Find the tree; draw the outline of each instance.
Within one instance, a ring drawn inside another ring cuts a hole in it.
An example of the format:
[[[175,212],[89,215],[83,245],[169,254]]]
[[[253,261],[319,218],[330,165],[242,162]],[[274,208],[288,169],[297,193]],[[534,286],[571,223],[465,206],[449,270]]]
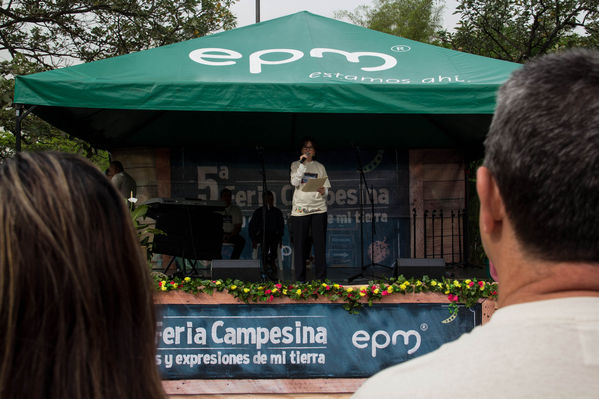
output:
[[[107,155],[105,151],[99,151],[86,142],[76,138],[71,138],[65,133],[53,127],[44,121],[34,116],[28,116],[24,121],[25,126],[24,133],[24,149],[32,151],[50,149],[60,151],[77,153],[88,158],[102,168],[107,166]],[[26,59],[18,53],[11,61],[0,61],[0,161],[15,155],[15,137],[13,133],[15,129],[15,111],[11,101],[14,90],[14,81],[12,77],[18,74],[28,74],[41,70],[39,65]]]
[[[470,0],[461,0],[455,12],[462,16],[455,33],[448,35],[448,40],[453,48],[480,55],[521,63],[533,57],[551,52],[561,48],[581,46],[588,47],[599,47],[599,0]]]
[[[371,29],[417,41],[429,43],[435,42],[436,33],[440,26],[442,6],[435,0],[376,0],[373,7],[363,5],[358,7],[354,12],[342,11],[335,13],[335,17],[340,19],[347,18],[353,23]]]
[[[47,68],[52,67],[63,66],[74,59],[86,62],[168,44],[205,35],[216,30],[233,28],[235,24],[235,18],[228,8],[235,0],[31,0],[11,1],[2,1],[0,12],[0,50],[6,50],[12,58],[19,54]]]
[[[12,94],[14,90],[14,75],[27,74],[71,65],[80,62],[88,62],[194,38],[219,30],[234,28],[235,18],[229,9],[234,0],[21,0],[11,0],[0,3],[0,53],[6,58],[0,64],[0,159],[13,154],[14,150],[3,146],[14,142],[7,132],[15,130],[14,113]],[[23,144],[26,149],[52,148],[73,151],[92,158],[99,153],[84,141],[71,138],[37,118],[29,116],[23,120]]]

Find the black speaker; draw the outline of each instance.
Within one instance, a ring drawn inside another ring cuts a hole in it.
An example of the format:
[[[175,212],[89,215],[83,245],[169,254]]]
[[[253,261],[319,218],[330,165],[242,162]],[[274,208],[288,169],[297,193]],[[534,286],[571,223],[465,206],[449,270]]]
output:
[[[428,277],[439,279],[445,276],[445,261],[441,258],[397,258],[398,275],[403,275],[407,278],[420,278],[425,275],[430,276]]]
[[[228,278],[251,282],[257,282],[261,281],[260,265],[259,260],[212,260],[212,278],[215,279],[229,279]]]

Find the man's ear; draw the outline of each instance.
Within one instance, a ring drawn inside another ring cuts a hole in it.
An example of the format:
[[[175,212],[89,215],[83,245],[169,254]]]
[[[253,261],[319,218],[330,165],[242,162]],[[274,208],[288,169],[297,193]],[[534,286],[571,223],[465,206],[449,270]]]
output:
[[[505,215],[505,207],[496,182],[489,169],[481,165],[477,171],[477,178],[476,185],[477,191],[480,201],[480,227],[483,232],[489,234],[496,232],[496,229],[500,227]]]

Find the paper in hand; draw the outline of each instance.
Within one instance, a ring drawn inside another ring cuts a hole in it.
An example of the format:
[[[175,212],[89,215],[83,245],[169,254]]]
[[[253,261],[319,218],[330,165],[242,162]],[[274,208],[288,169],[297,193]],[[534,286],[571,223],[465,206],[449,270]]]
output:
[[[317,178],[309,179],[304,185],[301,189],[302,191],[307,192],[317,192],[320,187],[323,187],[328,178],[329,177],[323,177],[321,178]]]

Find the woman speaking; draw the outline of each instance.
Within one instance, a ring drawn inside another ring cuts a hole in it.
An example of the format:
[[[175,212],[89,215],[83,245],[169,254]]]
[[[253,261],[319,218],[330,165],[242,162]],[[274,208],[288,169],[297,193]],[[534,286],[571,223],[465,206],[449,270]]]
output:
[[[314,256],[315,276],[316,280],[324,280],[326,276],[326,241],[327,219],[327,205],[326,200],[330,183],[327,179],[312,191],[305,185],[312,179],[319,179],[326,178],[327,174],[324,166],[314,159],[316,152],[315,143],[312,138],[302,139],[301,154],[298,161],[294,161],[291,165],[291,183],[295,188],[293,196],[291,217],[293,217],[292,227],[294,246],[294,262],[296,281],[306,281],[306,259],[311,250],[310,233],[314,249]]]

